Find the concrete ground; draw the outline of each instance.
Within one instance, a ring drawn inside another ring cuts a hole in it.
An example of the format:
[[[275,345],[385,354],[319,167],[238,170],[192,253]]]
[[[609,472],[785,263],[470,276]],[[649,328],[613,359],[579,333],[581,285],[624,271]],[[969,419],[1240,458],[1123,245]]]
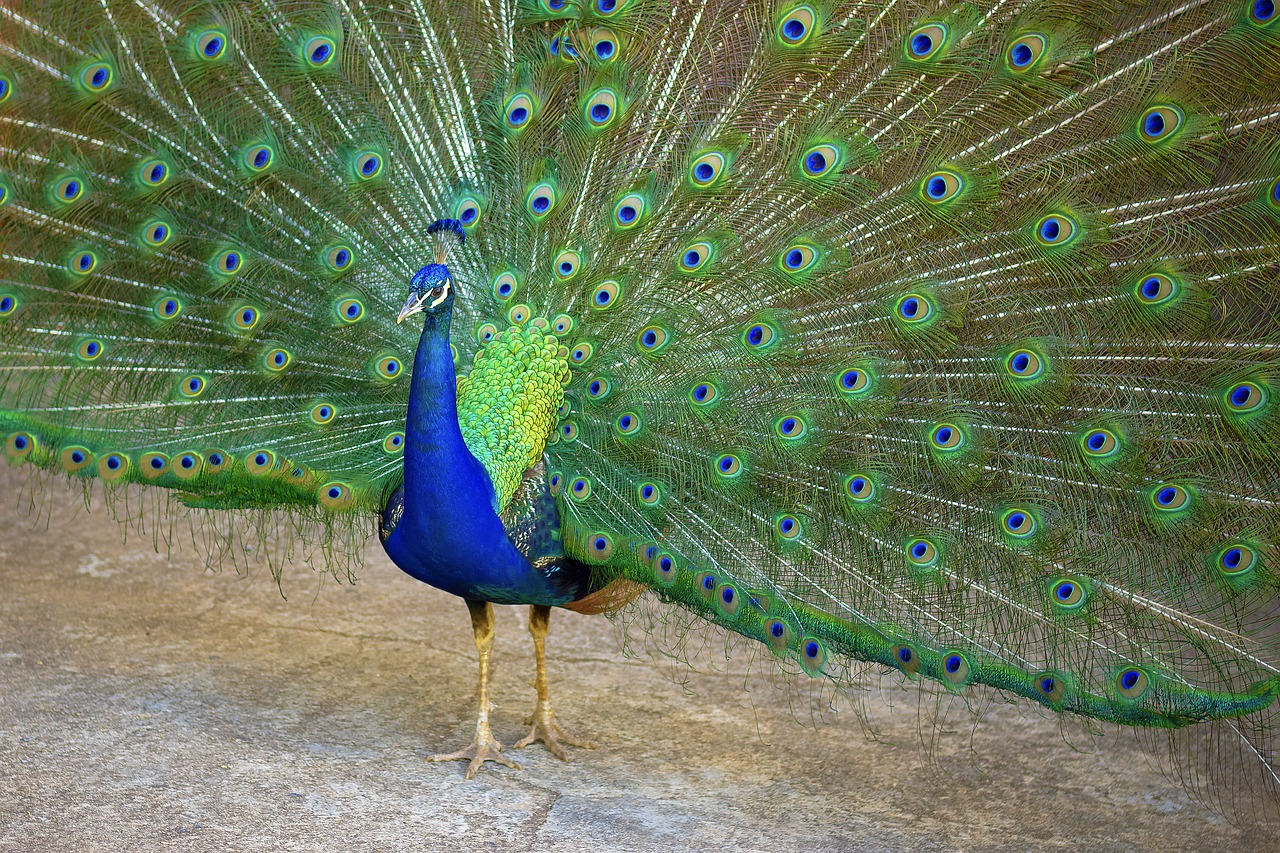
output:
[[[810,700],[778,693],[736,658],[713,672],[691,673],[668,663],[624,657],[608,619],[556,613],[549,642],[553,697],[564,724],[601,744],[563,764],[538,746],[518,752],[522,773],[490,765],[472,782],[463,780],[463,763],[427,764],[425,753],[461,746],[473,727],[475,660],[463,603],[401,575],[373,545],[357,586],[321,583],[302,565],[286,571],[286,602],[264,570],[245,578],[204,572],[194,555],[158,556],[147,540],[122,543],[120,531],[101,509],[86,513],[71,493],[60,493],[47,521],[17,513],[23,472],[0,468],[0,850],[590,850],[1253,851],[1280,850],[1280,824],[1242,829],[1204,809],[1153,770],[1128,737],[1075,738],[1069,745],[1048,715],[998,704],[977,728],[959,724],[919,745],[920,713],[905,691],[890,708],[879,690],[866,695],[881,740],[869,739],[852,711],[828,712],[819,727],[809,726]],[[523,719],[532,705],[532,656],[523,609],[500,608],[494,684],[494,734],[508,745],[524,733]]]

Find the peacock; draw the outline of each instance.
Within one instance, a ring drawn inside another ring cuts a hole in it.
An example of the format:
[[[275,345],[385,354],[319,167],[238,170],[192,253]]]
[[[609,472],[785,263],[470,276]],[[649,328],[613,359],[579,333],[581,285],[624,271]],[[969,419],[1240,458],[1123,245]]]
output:
[[[402,571],[466,601],[479,659],[478,719],[470,745],[429,758],[518,766],[490,731],[488,682],[495,604],[530,606],[537,695],[528,735],[558,756],[589,743],[568,733],[553,714],[544,655],[552,608],[613,613],[639,599],[744,637],[791,683],[848,685],[869,671],[890,672],[928,695],[977,706],[991,696],[1156,735],[1191,774],[1276,799],[1280,766],[1280,609],[1280,11],[1272,0],[671,0],[244,0],[30,0],[0,5],[0,432],[5,456],[123,504],[156,486],[200,531],[230,520],[247,537],[288,529],[339,568],[373,537]]]

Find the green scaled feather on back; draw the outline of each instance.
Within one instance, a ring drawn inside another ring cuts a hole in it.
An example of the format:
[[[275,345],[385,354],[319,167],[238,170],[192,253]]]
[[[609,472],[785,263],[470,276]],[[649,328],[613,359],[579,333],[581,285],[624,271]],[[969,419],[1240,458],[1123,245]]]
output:
[[[393,322],[411,273],[431,258],[426,225],[446,215],[462,221],[469,239],[449,262],[460,290],[452,334],[460,375],[511,326],[564,343],[571,374],[546,456],[570,554],[763,644],[798,671],[839,678],[856,659],[961,693],[982,683],[1060,711],[1156,729],[1212,719],[1265,759],[1242,765],[1250,783],[1273,785],[1278,657],[1273,629],[1280,523],[1280,306],[1273,283],[1280,260],[1280,159],[1275,122],[1280,22],[1265,2],[1195,3],[549,3],[531,2],[374,9],[346,4],[83,5],[0,10],[0,427],[6,454],[73,475],[168,486],[198,507],[286,507],[359,526],[398,476],[414,332]]]

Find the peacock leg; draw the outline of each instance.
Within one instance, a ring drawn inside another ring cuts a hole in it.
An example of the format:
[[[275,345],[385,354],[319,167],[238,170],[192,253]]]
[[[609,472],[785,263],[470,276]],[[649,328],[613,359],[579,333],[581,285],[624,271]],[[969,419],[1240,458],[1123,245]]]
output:
[[[475,644],[479,654],[479,706],[475,736],[470,745],[456,752],[430,755],[428,761],[470,760],[465,775],[466,779],[472,779],[485,761],[495,761],[513,769],[521,770],[521,766],[503,754],[501,744],[492,737],[489,724],[489,660],[494,638],[494,627],[492,605],[487,602],[467,600],[473,628]]]
[[[531,605],[529,627],[535,644],[536,672],[535,685],[537,693],[537,704],[528,722],[532,727],[528,735],[515,744],[513,748],[522,748],[540,740],[546,745],[547,749],[560,759],[568,761],[569,757],[562,744],[592,749],[597,748],[593,742],[573,738],[556,721],[551,706],[546,674],[545,641],[549,629],[550,607],[543,605]]]

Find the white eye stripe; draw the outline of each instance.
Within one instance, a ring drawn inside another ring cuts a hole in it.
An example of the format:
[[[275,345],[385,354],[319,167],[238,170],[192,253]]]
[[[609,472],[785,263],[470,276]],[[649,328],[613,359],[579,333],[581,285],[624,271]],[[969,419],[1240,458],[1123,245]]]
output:
[[[441,292],[439,296],[430,303],[430,308],[434,308],[442,302],[449,296],[450,284],[446,279],[440,287]]]

